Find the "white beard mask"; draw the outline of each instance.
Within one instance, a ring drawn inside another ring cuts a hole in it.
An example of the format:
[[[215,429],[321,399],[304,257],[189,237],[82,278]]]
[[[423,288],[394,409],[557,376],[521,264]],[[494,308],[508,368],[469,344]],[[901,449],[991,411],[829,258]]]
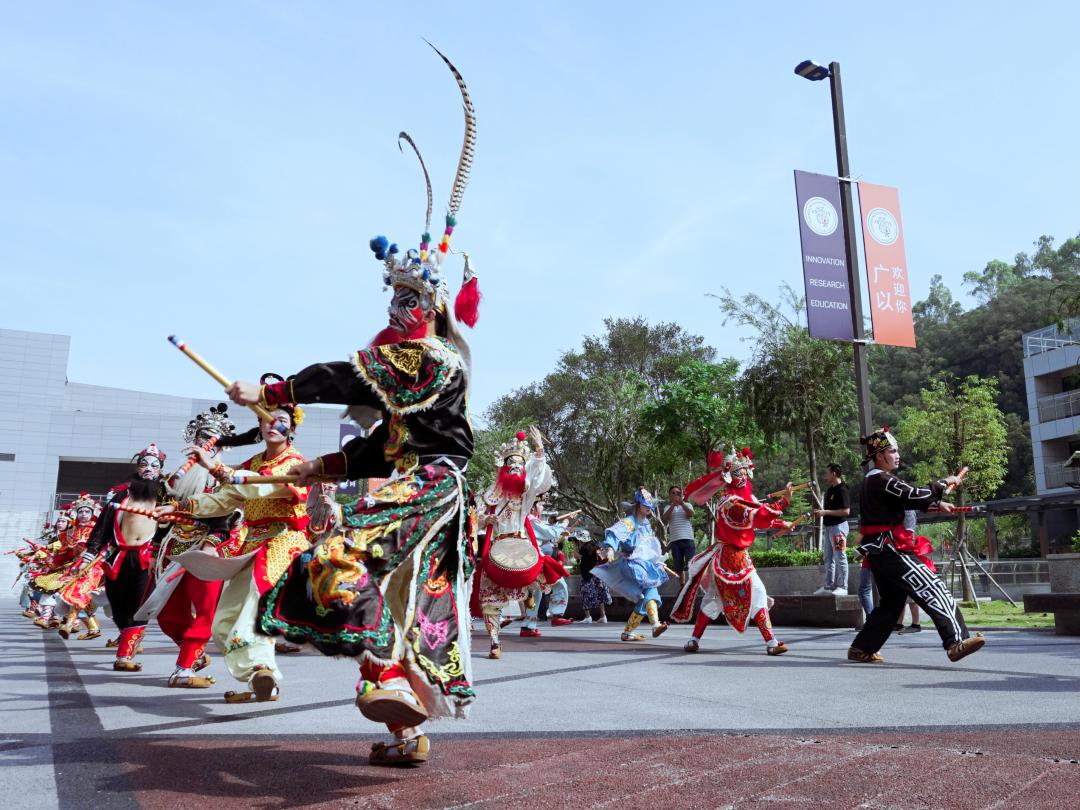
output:
[[[202,494],[213,479],[208,470],[200,464],[196,464],[170,488],[173,495],[179,499],[187,498],[195,495]]]

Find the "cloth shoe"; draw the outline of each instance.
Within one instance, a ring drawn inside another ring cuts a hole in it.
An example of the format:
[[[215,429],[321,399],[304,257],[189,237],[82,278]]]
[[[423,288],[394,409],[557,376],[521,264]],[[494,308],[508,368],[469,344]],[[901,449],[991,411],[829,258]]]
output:
[[[908,634],[921,632],[922,628],[919,624],[913,624],[897,631],[898,634]]]
[[[686,642],[683,647],[684,652],[691,653],[695,653],[699,651],[700,647],[699,640],[695,638],[692,638]]]
[[[408,766],[421,764],[427,761],[430,753],[430,743],[426,735],[420,734],[408,739],[390,743],[373,743],[368,764],[380,766]]]
[[[884,663],[884,658],[876,653],[869,653],[852,646],[847,653],[847,659],[853,662],[873,664],[880,663]]]
[[[837,596],[848,596],[848,591],[846,588],[840,587],[831,591],[832,595]]]
[[[563,626],[573,624],[574,620],[559,616],[561,617],[553,617],[551,620],[551,626]]]
[[[812,595],[827,595],[832,593],[832,589],[823,586],[815,590]]]
[[[522,627],[519,633],[519,637],[530,638],[541,637],[542,633],[538,629],[534,628]]]
[[[985,639],[982,634],[978,634],[973,637],[959,641],[949,647],[947,653],[949,660],[955,662],[977,651],[983,647],[985,643]]]

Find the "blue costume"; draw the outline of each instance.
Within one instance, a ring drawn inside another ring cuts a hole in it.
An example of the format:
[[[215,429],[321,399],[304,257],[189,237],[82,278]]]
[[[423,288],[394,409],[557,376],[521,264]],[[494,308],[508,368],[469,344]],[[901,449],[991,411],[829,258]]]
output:
[[[653,637],[658,636],[667,629],[667,623],[660,622],[657,609],[662,602],[658,588],[670,578],[663,564],[663,554],[659,541],[653,532],[648,514],[638,518],[636,506],[634,514],[620,520],[606,530],[603,546],[612,550],[616,559],[592,569],[592,574],[603,582],[615,594],[634,602],[635,606],[622,635],[624,641],[644,640],[644,636],[633,634],[634,630],[647,615],[653,627]],[[651,510],[654,504],[650,494],[642,488],[635,495],[636,504]]]

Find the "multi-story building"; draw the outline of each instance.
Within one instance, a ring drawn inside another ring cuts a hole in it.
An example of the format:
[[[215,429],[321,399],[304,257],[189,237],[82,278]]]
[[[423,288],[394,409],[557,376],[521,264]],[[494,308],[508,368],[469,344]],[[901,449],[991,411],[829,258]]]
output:
[[[1066,494],[1080,484],[1080,468],[1062,466],[1080,447],[1080,319],[1064,323],[1064,330],[1052,325],[1023,335],[1024,364],[1037,494],[1042,495]]]
[[[168,455],[168,468],[182,463],[183,429],[195,414],[224,399],[195,399],[71,382],[66,379],[70,341],[68,336],[0,329],[0,400],[6,408],[0,423],[0,550],[10,548],[23,536],[35,536],[58,501],[68,501],[83,490],[98,495],[129,475],[131,454],[155,441]],[[297,432],[296,445],[303,454],[313,456],[338,448],[341,440],[341,408],[305,406],[306,420]],[[243,430],[255,423],[246,410],[233,405],[234,420]],[[227,460],[237,464],[257,449],[253,447],[231,450]]]

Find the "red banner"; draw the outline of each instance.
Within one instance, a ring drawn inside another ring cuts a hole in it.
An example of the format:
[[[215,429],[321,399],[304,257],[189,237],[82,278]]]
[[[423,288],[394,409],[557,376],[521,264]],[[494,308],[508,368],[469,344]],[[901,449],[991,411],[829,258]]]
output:
[[[912,302],[904,246],[902,225],[897,188],[859,182],[858,186],[874,343],[914,348],[916,344],[911,307]]]

